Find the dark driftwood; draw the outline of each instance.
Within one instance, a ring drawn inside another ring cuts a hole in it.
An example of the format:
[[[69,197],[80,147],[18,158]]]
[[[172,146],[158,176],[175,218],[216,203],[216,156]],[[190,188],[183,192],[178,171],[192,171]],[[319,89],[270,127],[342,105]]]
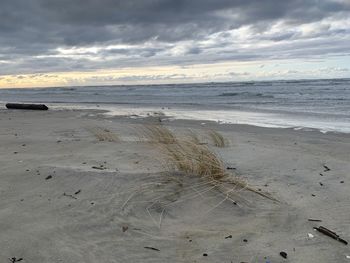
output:
[[[32,104],[14,103],[7,103],[6,106],[9,109],[14,109],[31,110],[48,110],[48,107],[46,105],[42,104]]]
[[[339,235],[338,235],[334,232],[322,226],[318,227],[314,227],[314,229],[315,229],[323,234],[324,234],[346,245],[349,243],[347,241],[339,237]]]

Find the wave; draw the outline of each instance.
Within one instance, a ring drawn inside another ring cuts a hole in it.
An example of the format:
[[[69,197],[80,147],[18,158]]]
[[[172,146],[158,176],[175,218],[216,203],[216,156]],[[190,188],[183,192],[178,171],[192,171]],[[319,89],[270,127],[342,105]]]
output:
[[[273,95],[269,95],[261,93],[242,92],[224,92],[226,93],[222,93],[218,96],[225,97],[241,96],[248,97],[253,97],[270,98],[274,98],[274,96]]]
[[[223,93],[218,96],[236,96],[242,94],[240,93],[233,93],[227,92],[229,93]]]

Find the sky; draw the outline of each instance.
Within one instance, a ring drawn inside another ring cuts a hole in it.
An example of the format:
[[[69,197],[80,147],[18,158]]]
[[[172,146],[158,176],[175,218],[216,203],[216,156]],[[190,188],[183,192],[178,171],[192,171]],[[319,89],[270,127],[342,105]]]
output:
[[[94,85],[182,83],[199,82],[320,78],[350,78],[350,0],[2,0],[0,7],[0,88]]]

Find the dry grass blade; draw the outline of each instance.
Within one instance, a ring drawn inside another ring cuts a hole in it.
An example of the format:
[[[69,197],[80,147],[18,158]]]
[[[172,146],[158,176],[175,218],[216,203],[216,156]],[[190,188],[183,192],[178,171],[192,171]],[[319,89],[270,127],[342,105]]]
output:
[[[144,128],[146,138],[153,142],[155,142],[165,144],[172,144],[176,142],[176,138],[171,131],[167,128],[161,125],[145,125]]]
[[[209,135],[212,141],[216,147],[220,147],[222,148],[226,146],[227,146],[226,140],[225,139],[219,132],[212,130],[209,133]]]
[[[194,144],[198,144],[196,145],[202,144],[197,134],[191,129],[189,129],[188,135],[190,139],[190,142],[191,140]]]

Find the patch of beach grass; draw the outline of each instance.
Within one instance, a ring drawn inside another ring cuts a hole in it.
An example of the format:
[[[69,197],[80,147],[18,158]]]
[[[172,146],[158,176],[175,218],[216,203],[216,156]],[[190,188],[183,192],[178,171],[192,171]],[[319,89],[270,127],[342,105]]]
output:
[[[147,204],[145,208],[146,212],[156,226],[161,228],[163,219],[168,215],[168,211],[173,207],[184,203],[196,198],[200,198],[206,201],[214,200],[218,197],[221,197],[219,202],[212,206],[208,211],[204,211],[204,216],[211,212],[225,202],[230,202],[237,206],[248,205],[252,203],[242,192],[249,191],[271,200],[279,202],[269,194],[253,187],[249,186],[246,180],[227,170],[225,165],[221,158],[209,145],[201,144],[194,132],[192,137],[178,138],[167,128],[161,125],[153,125],[145,127],[146,137],[150,142],[155,143],[162,156],[166,158],[167,164],[163,173],[153,175],[147,174],[146,182],[133,191],[122,206],[123,213],[128,213],[130,210],[129,206]]]
[[[176,138],[174,134],[166,127],[162,125],[145,125],[144,128],[144,134],[147,139],[152,142],[163,144],[171,144],[176,142]]]
[[[175,170],[189,176],[197,176],[213,185],[224,194],[228,196],[244,190],[250,191],[269,199],[277,201],[267,193],[265,193],[253,187],[249,186],[247,182],[233,173],[228,171],[220,157],[206,145],[199,145],[189,141],[182,141],[178,140],[175,144],[164,145],[163,149],[165,154],[168,158],[170,167]]]
[[[219,180],[223,178],[225,169],[222,162],[207,146],[203,145],[199,145],[194,143],[190,141],[179,141],[175,144],[165,146],[165,153],[169,158],[170,161],[178,171],[182,172],[189,175],[196,175],[202,177],[209,178],[213,180]]]
[[[198,135],[191,129],[189,129],[188,134],[189,140],[195,144],[198,145],[203,144],[200,139]]]
[[[270,199],[274,200],[271,196],[248,185],[247,182],[230,171],[227,170],[221,158],[207,145],[201,143],[197,135],[193,131],[189,138],[177,138],[169,129],[162,125],[145,125],[145,137],[151,142],[159,143],[158,144],[160,151],[167,159],[167,170],[179,172],[187,176],[196,176],[206,181],[225,194],[232,194],[245,190],[250,191]],[[225,138],[219,133],[215,131],[211,131],[213,140],[216,146],[221,147],[225,147]]]

